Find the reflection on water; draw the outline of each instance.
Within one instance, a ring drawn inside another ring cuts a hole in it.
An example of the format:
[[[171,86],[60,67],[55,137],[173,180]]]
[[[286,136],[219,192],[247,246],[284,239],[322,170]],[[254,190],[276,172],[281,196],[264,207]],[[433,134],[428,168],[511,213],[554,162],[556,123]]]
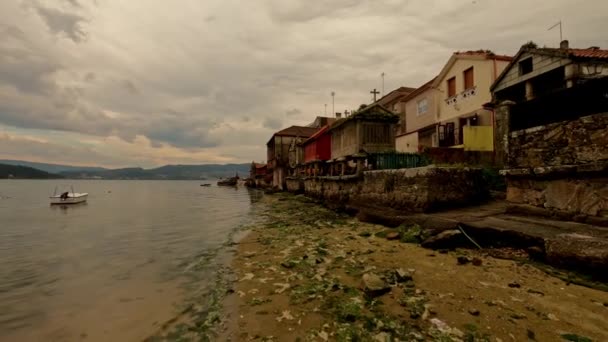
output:
[[[75,190],[89,193],[88,203],[65,206],[49,206],[48,196],[54,187],[53,181],[4,181],[0,182],[0,331],[0,340],[109,340],[136,340],[144,338],[175,313],[175,306],[184,294],[180,286],[180,273],[192,258],[223,243],[231,231],[246,220],[251,204],[259,199],[260,193],[242,188],[200,187],[198,182],[180,181],[73,181]]]

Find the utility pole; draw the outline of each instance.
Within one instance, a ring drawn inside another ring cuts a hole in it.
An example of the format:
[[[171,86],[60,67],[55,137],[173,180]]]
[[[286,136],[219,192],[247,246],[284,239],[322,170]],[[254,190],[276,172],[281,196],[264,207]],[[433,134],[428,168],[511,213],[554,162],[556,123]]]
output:
[[[335,115],[335,92],[333,91],[331,92],[332,100],[332,116]]]
[[[381,73],[382,81],[382,96],[384,96],[385,92],[384,83],[385,77],[385,73],[383,72]]]
[[[552,26],[548,29],[549,31],[553,29],[558,26],[559,26],[560,38],[560,45],[563,40],[562,31],[562,21],[560,20],[559,22]]]
[[[370,90],[370,94],[373,94],[373,102],[376,102],[376,97],[378,93],[379,95],[379,92],[374,88],[371,92]]]

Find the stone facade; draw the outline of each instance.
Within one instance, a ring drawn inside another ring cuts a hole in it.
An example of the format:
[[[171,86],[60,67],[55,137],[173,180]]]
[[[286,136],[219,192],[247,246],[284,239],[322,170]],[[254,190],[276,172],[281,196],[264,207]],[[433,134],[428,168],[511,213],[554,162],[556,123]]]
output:
[[[487,198],[488,193],[483,178],[481,169],[465,168],[439,167],[430,166],[418,168],[390,170],[370,171],[363,172],[363,177],[322,177],[308,178],[304,180],[304,190],[307,195],[322,199],[335,206],[343,205],[365,206],[369,205],[387,207],[408,212],[427,212],[449,207],[464,206]]]
[[[517,168],[588,164],[603,161],[608,161],[608,112],[584,117],[580,119],[540,126],[511,133],[509,137],[509,152],[507,163],[510,167]]]
[[[507,168],[503,172],[507,180],[507,200],[513,203],[533,206],[575,215],[608,218],[608,113],[602,113],[573,120],[555,123],[510,133],[508,137]]]
[[[531,205],[552,210],[560,210],[568,213],[604,217],[608,217],[608,177],[586,178],[579,179],[575,178],[549,179],[542,179],[515,177],[513,178],[508,178],[507,200],[514,203],[525,204]]]

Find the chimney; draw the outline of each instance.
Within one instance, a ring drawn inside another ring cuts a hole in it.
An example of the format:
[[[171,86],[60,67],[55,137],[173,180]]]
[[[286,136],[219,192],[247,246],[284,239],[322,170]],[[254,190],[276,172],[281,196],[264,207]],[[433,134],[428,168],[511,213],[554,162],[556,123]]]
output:
[[[600,49],[599,46],[592,46],[587,49],[591,50],[599,50]]]
[[[568,40],[564,40],[560,42],[560,49],[569,49],[569,42]]]
[[[343,115],[339,112],[336,112],[335,115],[337,119],[340,119],[342,116]]]

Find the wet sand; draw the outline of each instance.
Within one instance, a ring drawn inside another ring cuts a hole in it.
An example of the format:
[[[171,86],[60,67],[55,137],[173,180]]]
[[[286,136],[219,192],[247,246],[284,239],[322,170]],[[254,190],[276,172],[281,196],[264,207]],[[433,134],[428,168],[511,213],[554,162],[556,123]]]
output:
[[[306,341],[387,340],[436,341],[558,341],[567,339],[585,341],[608,341],[608,293],[567,283],[544,272],[527,263],[493,258],[482,251],[460,250],[441,253],[421,248],[417,245],[386,238],[386,228],[336,214],[300,196],[278,194],[262,198],[261,222],[250,227],[251,233],[240,241],[232,266],[236,280],[224,300],[224,315],[216,340]],[[386,289],[374,293],[364,291],[362,278],[378,276]],[[458,258],[468,263],[459,265]]]

